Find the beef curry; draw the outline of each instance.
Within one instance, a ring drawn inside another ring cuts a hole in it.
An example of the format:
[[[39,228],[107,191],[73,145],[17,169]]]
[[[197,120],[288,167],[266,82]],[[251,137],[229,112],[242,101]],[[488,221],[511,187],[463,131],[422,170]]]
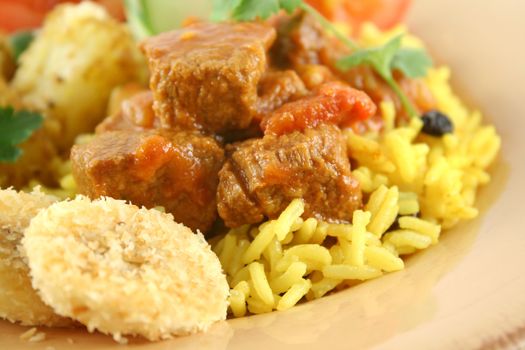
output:
[[[350,222],[353,211],[362,207],[362,195],[358,181],[352,177],[346,142],[340,130],[350,127],[359,132],[382,127],[378,122],[376,102],[388,93],[397,105],[396,97],[369,70],[357,70],[341,75],[331,62],[345,51],[321,30],[307,15],[299,14],[292,17],[284,16],[271,22],[225,23],[193,23],[179,30],[162,34],[142,42],[142,49],[148,59],[151,75],[150,88],[123,101],[121,108],[98,126],[94,139],[88,144],[74,146],[71,156],[73,171],[80,192],[91,197],[108,196],[148,207],[162,206],[179,222],[208,233],[218,219],[228,227],[259,223],[268,218],[273,219],[296,197],[305,201],[305,216],[332,222]],[[433,102],[409,80],[401,77],[415,105],[423,111],[432,107]]]

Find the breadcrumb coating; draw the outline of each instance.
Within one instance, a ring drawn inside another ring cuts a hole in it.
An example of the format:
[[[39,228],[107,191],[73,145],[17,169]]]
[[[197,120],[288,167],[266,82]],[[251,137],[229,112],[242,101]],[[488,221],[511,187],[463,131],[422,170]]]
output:
[[[195,234],[188,228],[175,222],[172,216],[153,209],[139,208],[123,201],[107,198],[92,201],[79,195],[75,200],[57,203],[42,211],[33,219],[24,237],[23,246],[27,255],[34,285],[40,292],[44,301],[53,307],[57,313],[80,321],[91,331],[97,330],[112,335],[118,341],[125,335],[141,335],[151,340],[157,340],[207,329],[213,322],[226,319],[229,288],[218,259],[200,232]]]
[[[18,248],[24,232],[30,221],[38,212],[55,202],[56,198],[43,194],[37,188],[31,193],[18,192],[12,189],[0,190],[0,318],[30,326],[42,325],[51,326],[64,326],[72,323],[72,321],[56,315],[50,307],[44,304],[32,286],[28,267]]]

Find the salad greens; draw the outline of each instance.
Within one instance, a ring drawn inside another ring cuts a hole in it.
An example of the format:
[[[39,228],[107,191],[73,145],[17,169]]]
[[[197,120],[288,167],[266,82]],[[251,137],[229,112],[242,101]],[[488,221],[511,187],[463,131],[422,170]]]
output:
[[[36,113],[22,110],[16,111],[11,107],[0,107],[0,162],[15,162],[24,152],[17,146],[29,138],[43,123],[43,117]]]
[[[18,32],[10,36],[9,39],[10,44],[15,61],[18,62],[21,55],[29,46],[34,39],[35,35],[34,31],[21,31],[23,32]]]

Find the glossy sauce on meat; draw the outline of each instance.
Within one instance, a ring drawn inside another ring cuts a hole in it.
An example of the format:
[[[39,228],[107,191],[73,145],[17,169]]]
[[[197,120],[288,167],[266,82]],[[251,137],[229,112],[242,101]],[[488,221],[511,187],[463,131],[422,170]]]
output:
[[[103,133],[97,136],[88,144],[73,147],[71,157],[73,173],[80,192],[94,198],[105,196],[128,200],[137,205],[143,205],[149,208],[162,205],[178,222],[182,222],[192,228],[206,232],[214,223],[216,216],[216,206],[215,197],[218,180],[218,172],[222,165],[224,156],[223,150],[213,139],[190,132],[175,132],[164,130],[151,130],[147,131],[119,131]]]
[[[155,134],[152,135],[145,138],[134,153],[133,166],[129,169],[130,174],[144,181],[150,181],[158,170],[173,159],[179,158],[177,153],[171,142],[163,136]]]
[[[153,95],[151,91],[146,90],[137,93],[128,98],[123,100],[116,112],[105,119],[97,126],[96,131],[98,133],[120,130],[136,130],[138,131],[150,129],[160,128],[161,124],[160,119],[156,117],[153,108]]]

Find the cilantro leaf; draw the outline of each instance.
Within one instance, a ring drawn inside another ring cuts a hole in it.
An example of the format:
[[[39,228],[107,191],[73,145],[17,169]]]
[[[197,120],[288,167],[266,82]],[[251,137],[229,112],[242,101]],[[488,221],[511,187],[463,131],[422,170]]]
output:
[[[12,107],[0,107],[0,162],[15,162],[22,154],[22,150],[16,146],[28,139],[33,133],[37,129],[43,124],[43,117],[39,114],[23,110],[15,112]]]
[[[3,162],[15,162],[22,154],[22,153],[21,149],[17,148],[16,146],[0,144],[0,164]]]
[[[370,63],[369,59],[370,59],[370,49],[362,49],[364,50],[359,50],[348,56],[342,58],[337,61],[335,65],[337,69],[342,71],[346,71],[361,65]]]
[[[0,143],[8,143],[16,145],[26,140],[33,132],[35,130],[40,127],[43,121],[42,116],[36,113],[23,110],[17,111],[15,112],[12,107],[8,107],[4,108],[0,108]]]
[[[304,2],[301,0],[214,0],[212,13],[210,17],[212,21],[223,21],[231,18],[240,21],[248,21],[258,19],[266,19],[282,10],[291,13],[301,6]]]
[[[401,43],[402,36],[398,35],[384,45],[379,47],[359,50],[351,55],[340,59],[336,64],[337,69],[348,70],[362,64],[371,66],[383,79],[391,88],[399,98],[403,106],[410,116],[416,116],[417,112],[413,105],[394,79],[392,72],[393,69],[397,69],[404,73],[407,77],[414,78],[424,76],[427,70],[432,64],[430,57],[423,50],[407,49],[401,49]]]
[[[212,13],[210,19],[215,22],[225,21],[229,19],[234,11],[240,4],[242,0],[213,0],[212,7]]]
[[[433,64],[432,60],[428,54],[425,51],[418,49],[401,48],[397,52],[392,61],[391,67],[400,71],[406,76],[410,78],[415,78],[425,76],[427,71]]]
[[[280,7],[290,14],[292,13],[303,4],[303,1],[301,0],[280,0]]]
[[[21,31],[23,32],[18,32],[10,36],[9,40],[12,51],[16,62],[18,62],[19,58],[23,52],[27,49],[33,40],[35,36],[34,31]]]
[[[348,70],[357,66],[365,64],[372,66],[375,69],[386,75],[391,75],[390,68],[393,59],[401,44],[401,36],[397,36],[382,46],[373,48],[361,49],[350,55],[339,60],[336,64],[337,69]]]
[[[257,19],[266,19],[280,10],[280,5],[279,0],[244,0],[233,10],[233,18],[237,20],[243,21],[247,21]]]

